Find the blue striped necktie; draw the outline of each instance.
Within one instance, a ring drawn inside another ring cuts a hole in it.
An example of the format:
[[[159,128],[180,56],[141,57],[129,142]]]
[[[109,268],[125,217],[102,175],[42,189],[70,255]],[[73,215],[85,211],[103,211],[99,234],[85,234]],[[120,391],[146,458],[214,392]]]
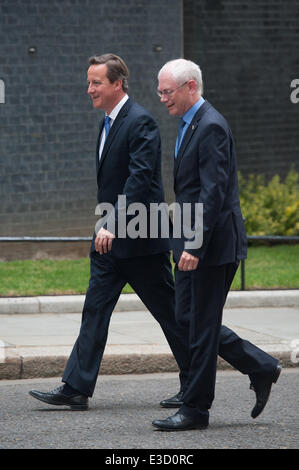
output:
[[[110,124],[111,118],[107,115],[105,118],[105,124],[104,122],[105,132],[105,140],[107,139],[109,132],[110,128]]]

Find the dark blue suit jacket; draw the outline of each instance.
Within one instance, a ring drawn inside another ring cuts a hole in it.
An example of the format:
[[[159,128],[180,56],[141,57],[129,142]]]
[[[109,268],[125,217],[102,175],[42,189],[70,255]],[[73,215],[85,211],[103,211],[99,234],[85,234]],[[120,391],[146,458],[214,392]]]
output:
[[[169,240],[160,238],[152,239],[148,236],[144,238],[118,238],[118,231],[119,209],[117,203],[119,195],[126,196],[126,207],[133,203],[141,203],[147,208],[148,222],[148,234],[149,232],[149,211],[150,203],[154,202],[159,203],[164,201],[164,194],[161,173],[161,146],[159,130],[155,121],[148,111],[136,103],[129,99],[120,110],[110,130],[104,146],[100,161],[98,155],[101,132],[104,124],[104,119],[101,125],[96,154],[96,162],[98,190],[97,195],[98,203],[109,203],[114,206],[116,222],[115,231],[116,238],[113,242],[111,254],[117,257],[126,258],[134,256],[147,255],[169,251],[170,247]],[[132,220],[133,216],[127,218],[127,223]],[[94,250],[94,235],[91,250]]]
[[[174,189],[176,196],[176,200],[181,206],[185,202],[193,203],[198,202],[203,203],[203,245],[199,248],[185,250],[200,258],[200,266],[207,266],[220,265],[238,261],[242,258],[246,258],[247,244],[245,229],[240,207],[238,188],[236,159],[232,134],[227,122],[224,117],[206,100],[194,117],[186,132],[174,164]],[[173,238],[173,245],[174,257],[178,261],[185,245],[186,238]],[[192,222],[194,225],[194,213]]]

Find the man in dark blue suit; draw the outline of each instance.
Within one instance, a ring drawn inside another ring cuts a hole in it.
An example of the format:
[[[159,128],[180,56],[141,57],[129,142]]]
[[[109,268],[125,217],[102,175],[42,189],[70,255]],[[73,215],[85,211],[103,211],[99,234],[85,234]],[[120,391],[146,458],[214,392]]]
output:
[[[94,108],[104,110],[106,116],[101,122],[96,154],[96,162],[98,191],[97,198],[99,204],[112,209],[106,222],[94,235],[90,252],[91,274],[84,307],[80,332],[65,369],[62,380],[65,384],[50,392],[30,391],[32,396],[47,403],[55,405],[68,405],[74,410],[84,410],[88,408],[88,400],[93,394],[101,361],[106,343],[110,318],[124,285],[129,283],[159,323],[164,333],[180,369],[181,388],[184,390],[189,366],[189,356],[187,336],[183,335],[184,327],[180,327],[175,323],[174,302],[174,287],[169,254],[169,240],[161,237],[152,238],[148,236],[133,238],[123,233],[130,221],[126,214],[128,206],[137,203],[145,208],[147,220],[149,215],[150,205],[164,201],[161,173],[160,135],[155,121],[147,111],[129,98],[127,94],[129,73],[126,65],[121,58],[112,54],[101,55],[90,58],[88,73],[88,92],[92,100]],[[119,204],[119,195],[125,203]]]
[[[232,133],[224,117],[207,101],[202,96],[202,80],[200,68],[192,62],[182,59],[177,59],[164,65],[158,75],[158,94],[172,116],[181,116],[181,121],[175,150],[174,173],[174,186],[176,201],[183,211],[184,204],[192,205],[192,215],[193,233],[202,229],[202,243],[190,245],[191,240],[187,237],[173,238],[173,251],[176,264],[175,270],[176,316],[178,323],[189,328],[189,343],[191,359],[188,382],[185,391],[161,403],[165,407],[179,407],[179,411],[165,420],[154,420],[153,425],[161,430],[181,430],[208,427],[209,413],[214,397],[217,359],[218,354],[244,374],[248,374],[256,394],[256,403],[251,414],[253,418],[257,417],[265,406],[269,396],[272,384],[277,381],[280,371],[278,361],[252,344],[240,338],[228,328],[221,325],[224,304],[240,260],[246,258],[246,235],[239,202],[236,160]],[[200,220],[196,216],[195,206],[198,203],[203,205],[203,225],[199,227]]]

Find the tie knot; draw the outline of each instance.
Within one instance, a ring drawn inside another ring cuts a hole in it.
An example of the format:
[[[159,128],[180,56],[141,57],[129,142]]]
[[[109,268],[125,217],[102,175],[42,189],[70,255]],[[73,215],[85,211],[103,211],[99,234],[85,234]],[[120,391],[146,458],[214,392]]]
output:
[[[111,120],[110,116],[107,115],[105,118],[105,124],[110,124],[110,120]]]

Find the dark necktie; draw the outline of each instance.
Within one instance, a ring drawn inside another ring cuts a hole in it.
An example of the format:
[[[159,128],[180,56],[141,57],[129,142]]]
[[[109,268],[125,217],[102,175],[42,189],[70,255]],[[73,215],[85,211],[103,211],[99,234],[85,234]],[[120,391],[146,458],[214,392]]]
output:
[[[183,129],[186,123],[182,117],[180,120],[180,121],[178,129],[178,134],[176,142],[175,153],[175,157],[176,159],[179,150],[180,144],[181,146],[182,135]]]

